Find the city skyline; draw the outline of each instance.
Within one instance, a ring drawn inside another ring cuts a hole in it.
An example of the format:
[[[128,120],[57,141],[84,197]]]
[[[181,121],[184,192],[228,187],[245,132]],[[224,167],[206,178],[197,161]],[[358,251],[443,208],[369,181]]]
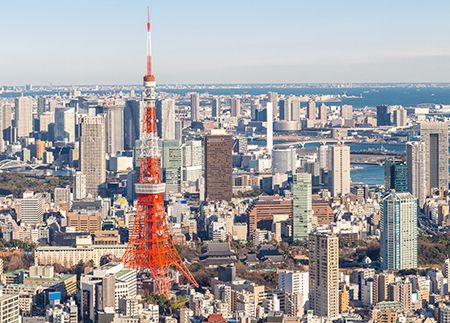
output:
[[[151,5],[154,18],[155,64],[160,83],[245,83],[342,82],[445,82],[450,71],[450,45],[446,45],[446,35],[450,28],[444,16],[450,5],[442,1],[435,1],[432,7],[419,1],[397,2],[358,3],[349,0],[336,3],[324,0],[311,3],[287,1],[266,1],[255,6],[255,1],[208,2],[203,0],[194,2],[152,0]],[[131,4],[118,1],[83,1],[60,3],[49,1],[37,3],[28,0],[1,4],[7,14],[0,24],[3,30],[9,30],[5,35],[4,59],[0,62],[3,77],[0,81],[6,84],[140,84],[139,74],[145,63],[141,60],[146,48],[141,44],[146,32],[140,23],[145,17],[142,8],[148,4],[143,0]]]

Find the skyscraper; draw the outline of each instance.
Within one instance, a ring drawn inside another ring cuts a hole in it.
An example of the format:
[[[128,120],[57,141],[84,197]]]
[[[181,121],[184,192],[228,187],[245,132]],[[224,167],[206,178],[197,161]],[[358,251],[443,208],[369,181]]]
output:
[[[206,186],[205,197],[209,200],[223,200],[230,201],[232,197],[232,136],[227,134],[223,131],[218,130],[213,132],[205,137],[205,164],[206,168],[205,173],[205,182]]]
[[[421,140],[424,144],[425,150],[426,166],[429,192],[427,192],[428,194],[437,189],[441,191],[441,192],[448,189],[448,122],[441,122],[433,121],[431,122],[427,122],[421,123],[420,130]]]
[[[11,139],[7,137],[7,132],[11,133],[12,119],[12,112],[11,105],[7,103],[1,103],[0,106],[0,152],[2,152],[5,148],[5,141]]]
[[[426,154],[426,150],[424,142],[411,142],[407,144],[407,155],[408,177],[408,191],[414,195],[418,200],[420,208],[424,205],[426,198],[430,191],[429,186],[426,166],[427,166]]]
[[[158,137],[164,140],[175,140],[175,113],[176,115],[175,108],[175,100],[171,99],[164,99],[162,100],[157,100],[156,105],[157,117],[158,121],[157,125],[158,131]]]
[[[293,214],[292,224],[293,232],[293,241],[306,241],[311,230],[312,212],[312,178],[310,173],[296,173],[293,177],[292,192]]]
[[[231,116],[234,117],[239,117],[241,113],[241,102],[239,98],[232,98],[231,101]]]
[[[105,138],[105,118],[102,116],[86,116],[82,118],[80,126],[80,165],[81,171],[86,177],[86,194],[94,197],[98,197],[99,186],[106,182]]]
[[[390,126],[391,124],[391,117],[390,108],[387,106],[383,105],[381,106],[377,106],[377,126]]]
[[[319,155],[320,169],[324,170],[328,170],[329,169],[330,159],[330,147],[326,145],[321,145],[319,148]]]
[[[289,121],[299,121],[300,116],[299,103],[298,98],[294,97],[290,97],[280,101],[280,109],[279,113],[280,117],[280,120]]]
[[[15,126],[17,129],[17,135],[20,139],[20,137],[28,137],[33,130],[33,119],[32,106],[33,102],[31,97],[20,97],[15,99]]]
[[[283,174],[291,172],[291,173],[296,171],[296,165],[297,155],[295,147],[289,147],[287,148],[277,148],[272,150],[272,171],[274,175],[278,173]]]
[[[192,93],[191,96],[191,120],[194,121],[200,121],[200,100],[199,93]]]
[[[328,108],[325,103],[322,103],[319,108],[319,119],[322,125],[326,124],[328,119],[327,112]]]
[[[273,105],[270,101],[269,103],[268,101],[266,109],[267,114],[266,129],[266,142],[267,151],[271,154],[273,147]]]
[[[115,156],[119,152],[124,150],[124,105],[105,106],[106,114],[106,152],[111,156]]]
[[[162,145],[163,150],[162,159],[162,172],[163,180],[166,184],[166,194],[175,193],[180,193],[183,180],[183,167],[182,148],[178,140],[163,140]]]
[[[381,264],[383,269],[390,269],[394,270],[411,269],[417,268],[417,202],[414,196],[408,192],[404,192],[400,193],[393,191],[384,196],[381,206],[381,236],[380,240],[381,246]]]
[[[392,189],[398,192],[408,192],[408,167],[406,163],[393,161],[394,160],[386,160],[384,167],[385,186],[386,190]]]
[[[54,130],[55,134],[55,140],[62,141],[75,142],[75,130],[76,116],[74,108],[68,108],[60,107],[55,109],[54,116],[55,114],[55,126]]]
[[[312,100],[310,100],[307,105],[306,118],[311,121],[317,120],[316,119],[316,110],[317,110],[316,106],[316,102]]]
[[[198,140],[189,140],[184,143],[182,147],[183,165],[183,180],[188,181],[195,181],[199,179],[203,176],[203,148],[202,141]]]
[[[212,103],[212,117],[214,118],[218,118],[220,115],[220,110],[221,106],[220,105],[220,98],[218,97],[214,97],[212,100],[211,105]]]
[[[353,109],[352,105],[342,105],[341,108],[341,117],[345,120],[349,120],[353,119]]]
[[[339,314],[339,244],[338,237],[329,233],[323,232],[312,232],[309,236],[309,241],[308,245],[309,251],[309,289],[310,305],[316,315],[329,318],[337,318]]]
[[[140,139],[141,123],[143,111],[143,105],[141,101],[133,99],[126,101],[124,111],[124,148],[127,150],[133,150],[135,147],[136,140]]]
[[[398,107],[394,112],[394,123],[396,127],[405,127],[407,124],[408,119],[407,118],[407,112],[404,107]]]
[[[273,92],[269,92],[268,97],[268,102],[272,103],[272,106],[273,120],[277,119],[278,115],[278,93]]]
[[[73,176],[73,199],[78,200],[86,198],[87,194],[86,193],[86,175],[81,172],[76,172]]]
[[[330,188],[331,192],[334,197],[344,196],[350,192],[350,181],[351,183],[350,174],[350,147],[340,144],[331,147],[331,165]]]

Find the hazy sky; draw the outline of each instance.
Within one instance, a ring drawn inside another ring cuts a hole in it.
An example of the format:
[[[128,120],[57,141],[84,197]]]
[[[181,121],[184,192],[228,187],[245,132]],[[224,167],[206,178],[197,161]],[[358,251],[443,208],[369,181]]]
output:
[[[158,83],[313,82],[450,82],[450,1],[446,0],[152,0],[153,41],[155,70]],[[0,0],[0,84],[118,84],[140,84],[145,68],[145,29],[147,0]]]

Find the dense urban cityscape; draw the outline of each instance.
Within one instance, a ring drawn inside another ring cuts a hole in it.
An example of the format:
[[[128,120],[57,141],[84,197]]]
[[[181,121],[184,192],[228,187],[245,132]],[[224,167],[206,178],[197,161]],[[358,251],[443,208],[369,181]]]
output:
[[[2,85],[0,94],[0,323],[61,323],[228,322],[245,323],[397,322],[450,323],[450,230],[449,151],[450,84],[438,83],[246,84],[158,85],[153,73],[150,16],[147,25],[147,59],[143,85]]]

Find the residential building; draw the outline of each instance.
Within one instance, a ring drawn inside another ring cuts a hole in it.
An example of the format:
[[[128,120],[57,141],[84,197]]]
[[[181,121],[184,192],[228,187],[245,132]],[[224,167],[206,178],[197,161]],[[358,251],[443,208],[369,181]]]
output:
[[[309,236],[309,291],[310,305],[313,310],[315,315],[333,319],[339,317],[339,244],[338,237],[326,232],[312,232]]]
[[[418,263],[417,246],[417,201],[411,193],[407,192],[399,192],[392,191],[383,198],[381,205],[381,221],[380,225],[381,233],[380,241],[381,245],[381,265],[383,269],[390,269],[394,270],[411,269],[417,268]]]

